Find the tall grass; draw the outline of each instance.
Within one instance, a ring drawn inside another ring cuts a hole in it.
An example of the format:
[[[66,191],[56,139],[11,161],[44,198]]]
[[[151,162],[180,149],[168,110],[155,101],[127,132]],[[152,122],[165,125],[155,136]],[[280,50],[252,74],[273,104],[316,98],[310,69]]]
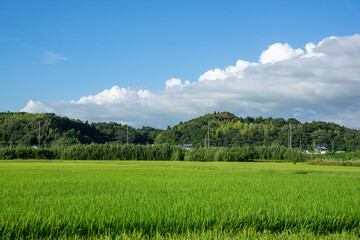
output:
[[[78,145],[62,146],[61,145],[48,148],[43,148],[37,149],[25,147],[7,148],[0,148],[0,159],[61,159],[84,160],[167,160],[180,161],[184,160],[189,161],[222,161],[226,162],[235,161],[239,162],[243,161],[264,160],[281,160],[302,162],[312,158],[310,156],[284,147],[270,146],[272,147],[260,146],[226,147],[224,148],[194,148],[188,151],[183,148],[166,144],[158,145],[141,145],[97,144],[83,145],[79,144]]]
[[[192,161],[213,161],[236,162],[240,162],[258,160],[281,160],[290,161],[303,162],[312,158],[311,156],[288,148],[275,146],[243,146],[241,147],[236,147],[214,148],[207,148],[193,149],[186,153],[185,160]]]
[[[360,152],[352,152],[338,153],[334,153],[330,152],[332,153],[321,154],[317,154],[316,153],[315,158],[319,159],[336,160],[344,161],[353,160],[360,160]]]
[[[13,159],[59,159],[60,157],[59,152],[53,149],[45,148],[35,149],[31,147],[16,147],[12,148],[8,147],[3,147],[1,148],[0,149],[0,159],[6,160]]]
[[[172,160],[172,155],[179,151],[181,156],[185,150],[176,146],[171,146],[166,144],[162,145],[153,145],[155,146],[147,145],[136,145],[128,144],[130,145],[106,144],[93,144],[89,145],[73,145],[60,150],[60,159],[85,160]]]
[[[0,148],[0,159],[61,159],[84,160],[183,160],[184,158],[185,150],[182,148],[165,144],[161,145],[135,145],[129,144],[125,145],[115,144],[97,144],[83,145],[79,144],[77,145],[62,146],[60,145],[49,148],[44,148],[36,149],[28,147]]]

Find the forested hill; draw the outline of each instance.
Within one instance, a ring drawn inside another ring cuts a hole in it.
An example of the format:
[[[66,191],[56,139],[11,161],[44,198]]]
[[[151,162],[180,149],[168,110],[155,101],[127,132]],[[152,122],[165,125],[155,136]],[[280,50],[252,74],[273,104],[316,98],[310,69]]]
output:
[[[211,146],[244,145],[276,145],[289,146],[290,124],[291,124],[292,147],[302,147],[302,149],[310,149],[315,145],[325,146],[331,150],[350,150],[359,148],[360,142],[360,131],[344,127],[334,123],[321,122],[301,123],[297,120],[293,118],[286,120],[282,118],[278,118],[274,119],[270,117],[265,119],[261,117],[255,118],[250,117],[242,118],[228,112],[208,114],[177,125],[162,132],[155,138],[155,143],[161,143],[194,144],[198,146],[203,146],[209,130],[210,139],[209,141]]]
[[[360,131],[351,129],[332,123],[322,122],[300,123],[297,119],[291,118],[286,120],[282,118],[255,118],[249,117],[243,118],[227,112],[208,114],[177,125],[164,131],[159,129],[148,127],[137,129],[130,127],[121,124],[112,122],[108,123],[90,123],[58,116],[51,113],[37,114],[5,112],[0,114],[0,146],[19,145],[38,145],[39,125],[40,122],[40,144],[61,144],[66,145],[80,143],[86,144],[93,143],[118,143],[122,144],[127,142],[137,144],[167,143],[174,144],[194,144],[199,147],[204,145],[205,137],[211,146],[246,145],[274,145],[289,146],[290,130],[291,123],[291,131],[292,147],[302,147],[302,149],[310,149],[315,145],[325,146],[330,149],[351,151],[360,148]],[[208,141],[208,130],[210,137]]]
[[[128,127],[121,124],[115,123],[93,123],[83,122],[79,120],[70,119],[66,117],[61,117],[51,113],[38,114],[20,113],[15,113],[8,112],[4,113],[0,113],[0,146],[19,145],[37,145],[39,134],[39,122],[40,124],[40,144],[63,144],[67,145],[71,144],[82,143],[86,144],[93,143],[104,143],[109,142],[126,143],[128,135],[128,143],[141,144],[153,143],[155,138],[162,130],[149,127],[145,127],[138,129]]]

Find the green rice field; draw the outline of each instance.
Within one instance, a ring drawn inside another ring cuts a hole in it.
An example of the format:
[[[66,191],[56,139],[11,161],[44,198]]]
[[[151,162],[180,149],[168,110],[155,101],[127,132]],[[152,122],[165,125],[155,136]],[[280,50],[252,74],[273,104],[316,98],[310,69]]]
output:
[[[112,161],[6,160],[0,162],[0,239],[172,239],[346,239],[356,239],[360,237],[360,168],[356,167],[309,165],[302,163],[226,162],[140,161]]]

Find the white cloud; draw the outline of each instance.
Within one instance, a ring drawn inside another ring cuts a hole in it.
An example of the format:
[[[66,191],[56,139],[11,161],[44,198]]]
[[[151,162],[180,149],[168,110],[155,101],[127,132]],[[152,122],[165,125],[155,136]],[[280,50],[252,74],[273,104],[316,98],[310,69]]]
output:
[[[275,43],[262,53],[257,64],[238,59],[235,65],[222,69],[217,68],[206,72],[199,77],[198,81],[191,83],[187,81],[183,83],[180,79],[173,78],[165,82],[166,87],[161,90],[152,92],[146,89],[123,88],[116,86],[94,95],[85,96],[76,101],[66,102],[55,102],[44,105],[38,102],[30,101],[23,110],[32,112],[53,109],[55,113],[85,120],[96,121],[122,121],[137,126],[147,125],[164,128],[168,125],[176,124],[180,121],[185,121],[203,114],[215,111],[229,111],[242,116],[250,116],[295,117],[302,121],[321,120],[335,122],[351,127],[359,128],[360,108],[360,35],[341,37],[329,37],[317,43],[309,43],[304,46],[305,50],[292,48],[289,44]]]
[[[166,82],[166,89],[169,89],[175,87],[182,87],[190,85],[190,82],[189,81],[185,81],[185,82],[183,85],[181,79],[175,78],[171,78],[171,79],[166,81],[165,84]]]
[[[53,109],[47,106],[46,106],[39,101],[37,101],[29,100],[29,101],[26,106],[22,109],[20,110],[21,112],[36,113],[49,113],[53,111]]]
[[[182,84],[180,79],[175,78],[171,78],[171,79],[166,81],[166,88],[168,88],[166,89],[171,88],[175,86],[181,86],[181,84]]]
[[[274,63],[280,61],[291,59],[299,56],[303,54],[305,52],[301,49],[294,49],[287,43],[283,44],[279,43],[274,43],[276,44],[271,45],[267,50],[263,51],[260,57],[259,62],[263,64],[270,63]]]
[[[137,91],[138,97],[141,99],[145,99],[143,100],[147,99],[151,99],[153,96],[153,94],[148,90],[143,90],[141,89]]]
[[[255,63],[251,63],[246,61],[240,60],[238,60],[235,66],[230,66],[223,70],[216,68],[214,70],[210,70],[201,75],[198,80],[201,82],[201,81],[208,80],[223,80],[229,77],[234,76],[238,76],[236,77],[242,76],[243,71],[250,66],[254,66],[258,65]]]
[[[61,61],[67,61],[71,59],[67,57],[66,57],[54,52],[50,51],[45,51],[44,54],[43,58],[42,56],[42,61],[47,64],[55,64]]]
[[[127,101],[132,98],[136,97],[137,94],[135,90],[131,90],[130,88],[121,88],[117,86],[114,86],[110,89],[106,89],[100,93],[95,95],[91,95],[84,97],[81,98],[77,101],[71,101],[71,103],[84,104],[95,104],[99,105],[110,104],[117,104],[122,102]]]
[[[226,73],[225,71],[218,68],[213,69],[215,70],[210,70],[206,72],[199,77],[199,81],[209,80],[213,80],[224,79],[226,78]]]

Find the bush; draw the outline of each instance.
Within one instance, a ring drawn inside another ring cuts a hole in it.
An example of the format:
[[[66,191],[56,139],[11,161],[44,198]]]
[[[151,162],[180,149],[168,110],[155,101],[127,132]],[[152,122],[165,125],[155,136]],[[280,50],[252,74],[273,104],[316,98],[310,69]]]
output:
[[[172,152],[170,160],[173,161],[180,161],[184,160],[184,156],[185,156],[184,150],[180,149],[178,149]]]
[[[60,157],[55,150],[51,149],[37,149],[30,147],[17,147],[15,148],[0,148],[0,159],[8,160],[13,159],[57,159]]]
[[[312,156],[305,154],[283,147],[270,146],[272,147],[256,146],[233,147],[219,148],[207,148],[193,149],[187,151],[177,146],[171,146],[167,144],[157,145],[136,145],[128,144],[124,145],[114,144],[94,144],[86,145],[78,144],[67,146],[56,146],[48,148],[35,149],[30,147],[4,148],[0,148],[0,159],[58,159],[81,160],[165,160],[180,161],[184,160],[189,161],[214,161],[235,162],[258,160],[284,160],[298,162],[312,159]],[[360,158],[360,153],[340,155],[339,156],[350,158]],[[337,155],[330,155],[333,157],[337,157]]]

